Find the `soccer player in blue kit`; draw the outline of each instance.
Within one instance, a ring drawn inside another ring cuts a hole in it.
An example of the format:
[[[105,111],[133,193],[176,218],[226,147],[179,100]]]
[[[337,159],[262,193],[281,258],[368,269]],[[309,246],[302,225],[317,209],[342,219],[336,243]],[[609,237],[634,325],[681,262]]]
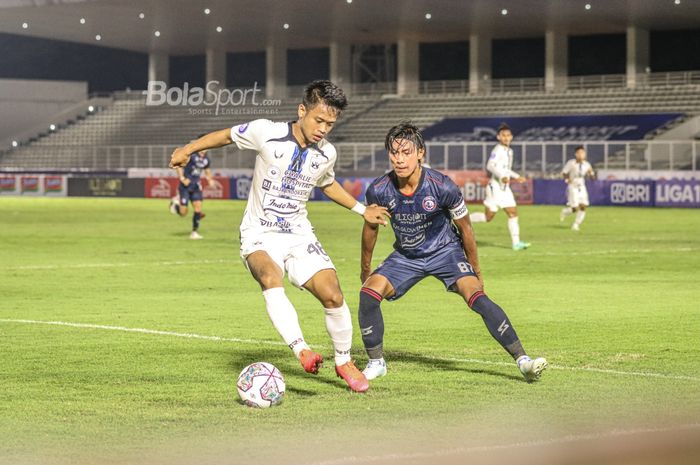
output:
[[[182,217],[187,215],[189,201],[191,201],[194,209],[192,221],[192,231],[190,235],[190,239],[198,240],[203,238],[198,231],[201,219],[206,215],[202,212],[203,192],[200,180],[203,172],[206,177],[209,185],[213,186],[217,185],[217,181],[213,178],[210,167],[210,159],[206,154],[207,150],[201,150],[201,151],[191,154],[187,163],[184,167],[178,167],[177,171],[179,179],[178,190],[178,196],[173,198],[170,203],[170,213],[177,214]]]
[[[365,222],[362,233],[361,276],[363,283],[360,294],[359,321],[362,337],[370,361],[363,371],[368,381],[387,374],[383,351],[384,324],[380,304],[383,299],[396,300],[426,276],[434,276],[443,282],[447,290],[458,293],[472,310],[481,315],[490,333],[515,360],[519,369],[528,382],[536,380],[547,366],[545,358],[528,358],[510,321],[504,311],[485,294],[474,235],[462,193],[452,180],[439,172],[422,166],[425,150],[423,138],[418,128],[410,123],[402,123],[389,130],[385,143],[393,170],[373,181],[366,191],[366,203],[387,207],[395,236],[394,251],[373,272],[371,266],[372,256],[378,234],[378,225]]]

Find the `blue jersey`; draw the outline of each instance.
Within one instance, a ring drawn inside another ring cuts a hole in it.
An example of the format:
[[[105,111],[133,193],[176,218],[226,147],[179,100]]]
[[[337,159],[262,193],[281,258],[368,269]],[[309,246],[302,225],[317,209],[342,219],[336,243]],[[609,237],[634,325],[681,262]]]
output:
[[[405,195],[399,191],[397,177],[393,171],[374,180],[368,188],[366,194],[366,204],[375,204],[386,207],[391,214],[391,222],[396,239],[394,246],[395,250],[409,258],[425,257],[435,253],[448,244],[461,242],[452,225],[452,219],[458,219],[467,215],[468,211],[462,193],[456,184],[448,177],[437,171],[427,168],[422,168],[421,177],[417,188],[412,195]]]
[[[198,184],[200,181],[203,169],[204,170],[210,167],[210,160],[206,154],[203,158],[196,151],[195,153],[191,154],[190,158],[187,164],[184,169],[184,176],[190,180],[190,185]]]

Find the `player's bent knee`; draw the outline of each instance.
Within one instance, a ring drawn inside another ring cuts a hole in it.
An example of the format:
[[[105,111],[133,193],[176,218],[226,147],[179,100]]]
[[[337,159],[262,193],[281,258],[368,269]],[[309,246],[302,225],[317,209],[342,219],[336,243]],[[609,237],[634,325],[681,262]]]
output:
[[[480,281],[474,276],[466,276],[459,279],[455,284],[457,292],[462,296],[464,300],[468,303],[472,297],[478,293],[483,293],[483,287]]]

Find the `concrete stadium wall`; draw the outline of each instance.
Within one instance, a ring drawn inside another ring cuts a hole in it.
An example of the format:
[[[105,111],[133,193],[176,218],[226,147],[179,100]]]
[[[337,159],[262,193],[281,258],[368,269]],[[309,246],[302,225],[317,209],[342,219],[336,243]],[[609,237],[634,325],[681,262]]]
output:
[[[87,82],[38,80],[28,80],[0,79],[0,140],[4,140],[24,131],[53,115],[67,109],[78,102],[86,100],[88,95]]]

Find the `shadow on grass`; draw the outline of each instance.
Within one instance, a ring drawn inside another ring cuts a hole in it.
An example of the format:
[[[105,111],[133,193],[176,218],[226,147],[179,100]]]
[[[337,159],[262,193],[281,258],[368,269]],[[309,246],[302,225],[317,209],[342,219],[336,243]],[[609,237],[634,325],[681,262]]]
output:
[[[389,363],[393,360],[417,364],[422,365],[428,368],[449,371],[460,371],[475,374],[480,374],[503,378],[516,381],[526,382],[522,376],[518,374],[507,374],[493,369],[478,367],[478,368],[466,366],[468,362],[462,362],[447,360],[440,360],[435,358],[407,352],[395,352],[389,351],[385,353]],[[514,363],[513,368],[517,370]]]

